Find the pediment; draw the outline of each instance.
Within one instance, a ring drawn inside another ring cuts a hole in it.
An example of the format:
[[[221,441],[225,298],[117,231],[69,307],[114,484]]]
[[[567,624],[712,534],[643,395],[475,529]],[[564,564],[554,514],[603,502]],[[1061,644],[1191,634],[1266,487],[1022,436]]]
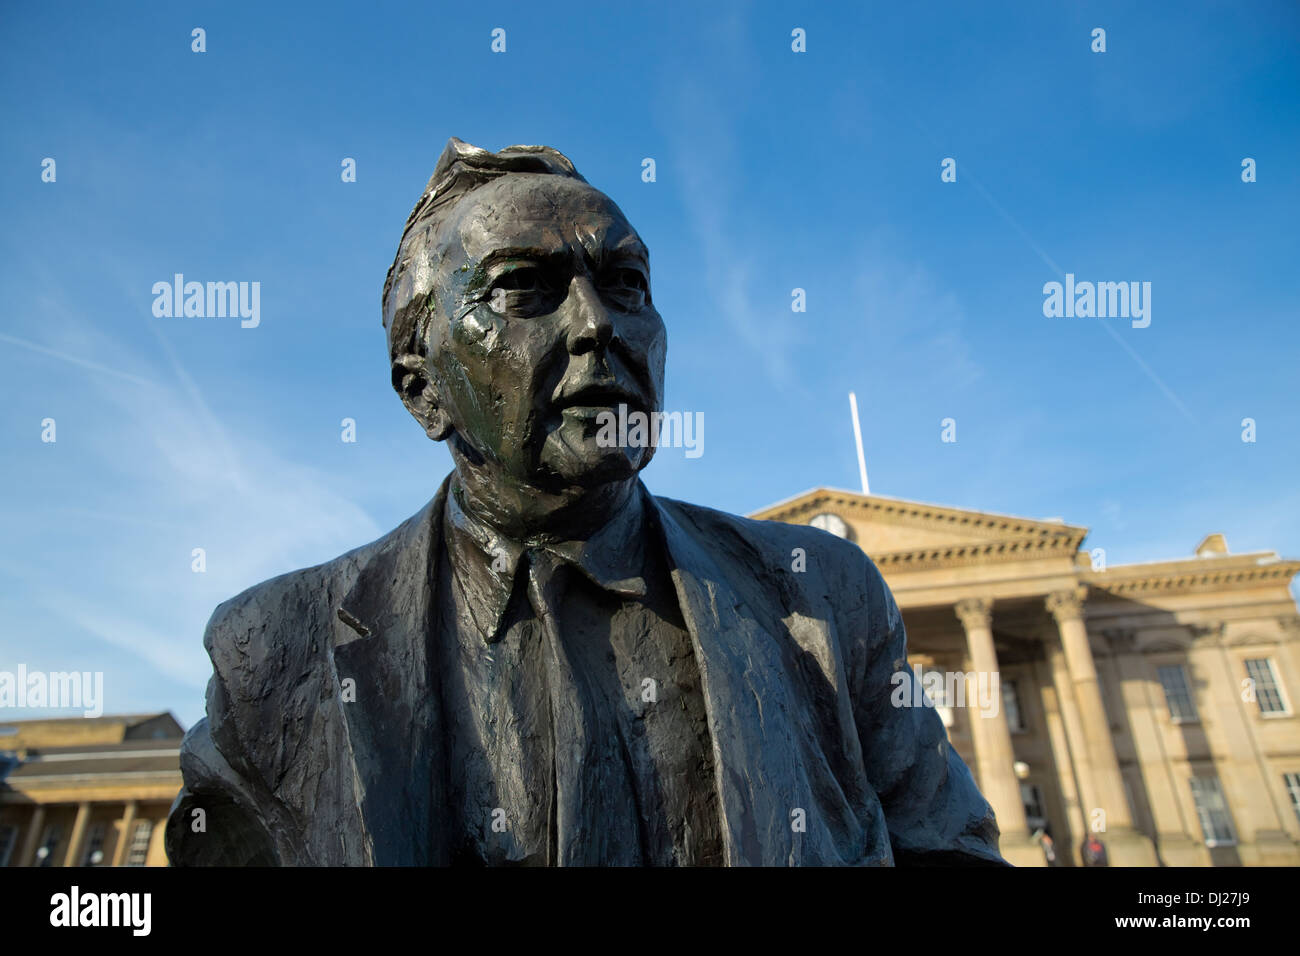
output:
[[[816,489],[751,514],[752,518],[808,525],[819,514],[837,515],[849,528],[849,538],[878,560],[892,556],[916,556],[918,560],[950,560],[956,557],[1020,553],[1071,553],[1077,550],[1088,530],[1061,523],[934,505],[902,499],[823,488]]]

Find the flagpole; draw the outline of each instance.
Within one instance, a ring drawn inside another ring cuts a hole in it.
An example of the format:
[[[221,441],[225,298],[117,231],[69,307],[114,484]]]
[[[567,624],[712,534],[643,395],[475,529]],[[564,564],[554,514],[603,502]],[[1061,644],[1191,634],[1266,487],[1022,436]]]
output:
[[[870,495],[867,471],[865,463],[864,453],[856,397],[854,393],[850,392],[849,397],[857,454],[862,490],[863,495]]]

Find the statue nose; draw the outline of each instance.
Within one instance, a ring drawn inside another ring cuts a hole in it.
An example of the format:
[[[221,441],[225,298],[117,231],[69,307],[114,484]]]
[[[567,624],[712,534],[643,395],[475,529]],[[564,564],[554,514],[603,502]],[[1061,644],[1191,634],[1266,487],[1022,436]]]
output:
[[[584,276],[575,276],[571,284],[570,291],[565,303],[565,308],[569,313],[568,342],[570,353],[577,354],[607,347],[614,336],[614,326],[608,310],[591,281]]]

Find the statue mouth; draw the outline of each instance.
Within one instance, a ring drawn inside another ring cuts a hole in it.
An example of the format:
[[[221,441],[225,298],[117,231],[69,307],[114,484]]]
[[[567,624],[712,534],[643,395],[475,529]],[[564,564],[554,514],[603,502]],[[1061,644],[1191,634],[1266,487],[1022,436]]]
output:
[[[580,415],[589,411],[593,416],[600,411],[616,410],[620,405],[626,405],[631,410],[643,410],[645,403],[641,396],[636,392],[614,384],[602,384],[585,385],[571,391],[566,390],[555,403],[555,407],[562,411]]]

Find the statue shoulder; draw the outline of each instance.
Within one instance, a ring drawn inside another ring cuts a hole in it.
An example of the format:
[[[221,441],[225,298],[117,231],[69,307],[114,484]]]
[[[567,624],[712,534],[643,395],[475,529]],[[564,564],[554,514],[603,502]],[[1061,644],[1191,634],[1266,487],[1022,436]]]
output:
[[[820,613],[838,621],[842,632],[868,642],[879,640],[897,624],[898,612],[892,595],[874,561],[857,544],[812,526],[753,519],[670,499],[656,498],[657,505],[739,584],[742,577],[758,582],[769,596],[791,607],[820,608]]]
[[[319,663],[325,661],[333,645],[355,639],[355,633],[339,619],[340,605],[366,573],[372,578],[383,578],[392,561],[428,546],[424,536],[441,510],[447,485],[446,481],[432,500],[395,529],[368,543],[321,564],[280,575],[253,586],[219,605],[211,616],[203,639],[218,679],[230,685],[231,694],[276,695],[281,687],[297,684]]]
[[[821,570],[831,576],[861,583],[880,576],[870,558],[858,546],[849,541],[812,526],[749,518],[707,507],[667,498],[657,498],[656,503],[682,525],[683,519],[703,537],[721,534],[733,536],[746,542],[756,551],[770,556],[770,562],[787,566],[796,555],[792,553],[799,548],[805,557],[814,558]]]
[[[214,670],[206,692],[207,728],[182,745],[182,769],[190,791],[211,787],[223,792],[266,794],[284,778],[292,762],[311,752],[311,745],[324,745],[328,707],[321,706],[330,683],[330,649],[342,626],[332,610],[356,568],[350,554],[324,564],[284,574],[255,585],[215,608],[203,639]]]
[[[327,648],[335,629],[335,606],[356,578],[358,568],[364,564],[366,552],[376,546],[371,544],[319,565],[282,574],[255,585],[219,605],[213,612],[205,630],[204,645],[218,674],[244,670],[270,673],[291,661],[301,662]]]

